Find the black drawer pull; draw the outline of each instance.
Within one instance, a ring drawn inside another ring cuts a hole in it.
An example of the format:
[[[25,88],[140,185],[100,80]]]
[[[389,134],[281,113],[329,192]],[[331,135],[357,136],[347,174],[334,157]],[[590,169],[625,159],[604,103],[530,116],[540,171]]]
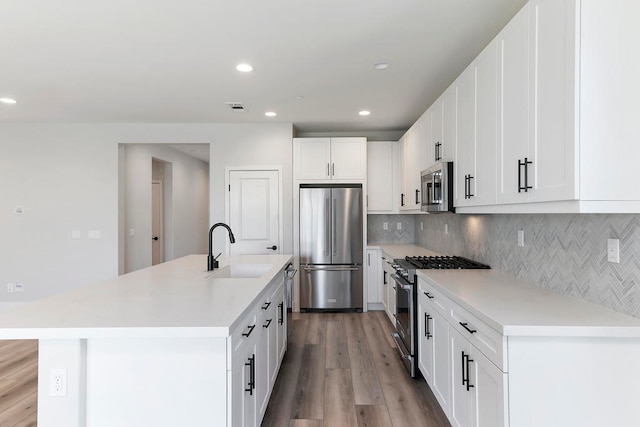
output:
[[[268,308],[271,304],[271,302],[266,302],[264,306],[260,307],[263,309],[261,310],[267,310]]]
[[[242,336],[247,337],[249,337],[253,331],[256,325],[255,324],[247,327],[249,328],[248,332],[244,333],[242,333]]]
[[[278,323],[281,325],[283,325],[284,321],[284,302],[283,302],[279,304],[278,305],[280,312]]]
[[[467,322],[459,322],[460,325],[466,330],[470,333],[473,334],[477,332],[477,330],[470,329]]]
[[[427,292],[423,292],[425,295],[426,296],[430,299],[434,299],[434,296],[430,294]]]
[[[272,319],[268,319],[266,324],[262,326],[264,327],[262,328],[268,328],[270,325],[272,321]]]

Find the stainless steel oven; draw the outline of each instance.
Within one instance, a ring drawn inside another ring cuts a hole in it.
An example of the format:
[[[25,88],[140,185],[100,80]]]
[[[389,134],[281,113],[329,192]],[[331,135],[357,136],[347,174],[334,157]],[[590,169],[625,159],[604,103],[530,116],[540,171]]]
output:
[[[405,367],[412,377],[416,377],[417,367],[417,344],[416,315],[415,311],[416,307],[416,297],[414,286],[415,276],[410,278],[403,275],[406,271],[397,263],[394,266],[396,273],[390,276],[395,283],[396,293],[396,310],[394,314],[396,321],[396,330],[393,334],[393,337]]]

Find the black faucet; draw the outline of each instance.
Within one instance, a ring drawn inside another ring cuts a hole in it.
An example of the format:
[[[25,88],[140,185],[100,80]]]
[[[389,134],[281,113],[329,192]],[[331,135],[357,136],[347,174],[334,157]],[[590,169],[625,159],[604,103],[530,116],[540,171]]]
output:
[[[208,271],[211,271],[218,267],[217,257],[214,258],[212,251],[212,245],[213,241],[212,238],[214,229],[220,226],[226,228],[229,234],[229,240],[231,244],[235,243],[235,238],[229,226],[223,223],[216,223],[210,228],[209,235],[209,242],[208,265]]]

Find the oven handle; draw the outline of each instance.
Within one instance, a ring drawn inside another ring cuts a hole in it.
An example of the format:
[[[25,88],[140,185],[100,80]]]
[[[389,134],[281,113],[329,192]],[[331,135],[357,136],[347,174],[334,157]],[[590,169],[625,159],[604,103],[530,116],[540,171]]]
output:
[[[404,283],[404,279],[399,276],[398,274],[394,274],[392,277],[395,282],[396,282],[398,286],[404,290],[410,290],[412,289],[411,285]]]
[[[400,353],[402,358],[410,361],[412,360],[412,356],[408,353],[404,353],[403,349],[403,345],[404,345],[401,341],[399,334],[396,332],[392,332],[392,336]]]

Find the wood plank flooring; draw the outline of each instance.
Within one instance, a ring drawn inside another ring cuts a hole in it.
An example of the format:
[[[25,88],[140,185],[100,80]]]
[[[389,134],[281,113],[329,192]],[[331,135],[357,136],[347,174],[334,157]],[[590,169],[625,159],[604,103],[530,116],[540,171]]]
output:
[[[4,341],[0,340],[0,427],[35,427],[37,423],[37,396],[38,366],[38,343],[34,340],[16,340]]]
[[[288,348],[263,421],[262,427],[389,427],[450,427],[449,423],[428,386],[422,379],[412,380],[404,370],[391,337],[392,326],[384,312],[375,311],[364,313],[291,313],[289,320],[289,337]]]

